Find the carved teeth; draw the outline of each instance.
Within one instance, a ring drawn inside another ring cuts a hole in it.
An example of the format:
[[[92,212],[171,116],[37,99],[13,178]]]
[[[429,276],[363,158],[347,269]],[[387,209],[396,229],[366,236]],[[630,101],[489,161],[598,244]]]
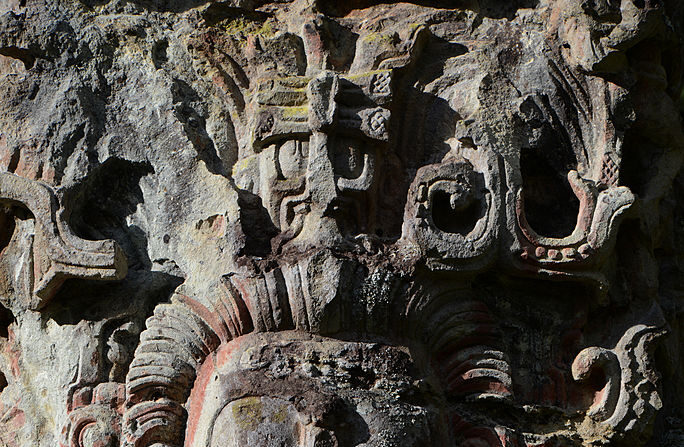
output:
[[[552,249],[548,251],[548,257],[553,260],[560,260],[562,256],[561,255],[560,251],[559,251],[555,249]]]
[[[575,257],[577,255],[577,251],[573,248],[572,247],[568,247],[563,249],[562,250],[563,257],[571,259]]]
[[[585,258],[591,254],[592,250],[591,246],[588,244],[584,244],[580,246],[578,250],[580,254],[583,258]]]

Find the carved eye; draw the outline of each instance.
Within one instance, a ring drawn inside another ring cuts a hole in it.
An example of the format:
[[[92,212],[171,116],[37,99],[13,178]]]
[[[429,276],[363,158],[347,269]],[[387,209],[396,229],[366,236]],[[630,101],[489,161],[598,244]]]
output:
[[[279,172],[283,180],[284,179],[296,178],[305,174],[308,161],[308,141],[294,140],[288,140],[278,147],[278,158]]]

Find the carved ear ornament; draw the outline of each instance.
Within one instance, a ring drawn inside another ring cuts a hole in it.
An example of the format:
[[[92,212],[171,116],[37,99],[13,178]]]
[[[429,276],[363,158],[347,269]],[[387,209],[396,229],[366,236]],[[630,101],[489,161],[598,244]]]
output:
[[[125,255],[113,240],[92,241],[83,239],[75,235],[63,219],[64,210],[59,207],[55,193],[48,185],[7,173],[0,173],[0,201],[5,206],[7,217],[6,228],[12,228],[13,232],[0,255],[0,302],[11,310],[39,309],[49,302],[66,279],[71,278],[114,280],[123,278],[127,271]]]
[[[184,406],[201,365],[207,356],[216,351],[218,346],[253,330],[252,319],[242,296],[228,279],[220,289],[221,294],[213,303],[176,294],[170,304],[159,304],[147,322],[126,378],[126,407],[123,420],[123,446],[139,447],[152,445],[156,442],[175,447],[185,431],[186,413]]]
[[[411,186],[405,212],[402,239],[419,247],[422,254],[428,258],[428,265],[436,269],[465,271],[480,270],[493,261],[498,248],[498,238],[501,215],[501,185],[499,161],[495,154],[463,149],[462,158],[455,158],[440,164],[428,165],[419,169]]]
[[[217,288],[217,296],[213,298],[193,298],[177,294],[172,299],[171,303],[158,305],[147,322],[126,378],[126,400],[123,424],[124,447],[146,447],[156,442],[175,447],[186,429],[187,401],[203,363],[223,346],[246,334],[282,331],[294,329],[304,333],[322,334],[339,332],[345,325],[359,328],[365,321],[354,320],[350,312],[344,312],[347,297],[343,286],[355,265],[350,261],[341,260],[328,253],[319,253],[302,259],[291,265],[285,265],[260,274],[226,276]],[[326,271],[328,275],[313,275],[319,269]]]
[[[654,415],[662,406],[660,391],[658,384],[659,377],[653,365],[653,352],[658,341],[666,332],[663,327],[643,324],[639,324],[628,329],[614,348],[589,347],[579,352],[572,365],[572,374],[574,379],[581,382],[588,380],[592,373],[600,372],[605,379],[602,389],[598,390],[593,403],[586,413],[586,418],[580,431],[584,437],[592,439],[598,445],[608,445],[618,437],[626,438],[644,432],[646,427],[651,423]]]

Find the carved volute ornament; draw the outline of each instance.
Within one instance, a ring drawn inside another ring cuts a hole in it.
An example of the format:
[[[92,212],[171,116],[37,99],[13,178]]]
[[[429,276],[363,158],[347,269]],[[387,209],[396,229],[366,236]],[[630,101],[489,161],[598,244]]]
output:
[[[684,180],[680,172],[684,147],[681,117],[684,6],[673,0],[353,1],[303,0],[8,0],[0,3],[0,363],[0,447],[452,447],[683,446],[682,368],[684,364]]]

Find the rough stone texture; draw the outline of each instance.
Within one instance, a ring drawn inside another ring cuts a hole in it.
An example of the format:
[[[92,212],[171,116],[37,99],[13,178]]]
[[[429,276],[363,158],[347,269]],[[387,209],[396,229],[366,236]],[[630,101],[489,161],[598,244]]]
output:
[[[0,0],[0,446],[78,447],[289,446],[313,447],[526,446],[684,446],[684,178],[680,173],[684,143],[680,113],[684,8],[677,0],[490,0],[383,2],[372,0]]]

